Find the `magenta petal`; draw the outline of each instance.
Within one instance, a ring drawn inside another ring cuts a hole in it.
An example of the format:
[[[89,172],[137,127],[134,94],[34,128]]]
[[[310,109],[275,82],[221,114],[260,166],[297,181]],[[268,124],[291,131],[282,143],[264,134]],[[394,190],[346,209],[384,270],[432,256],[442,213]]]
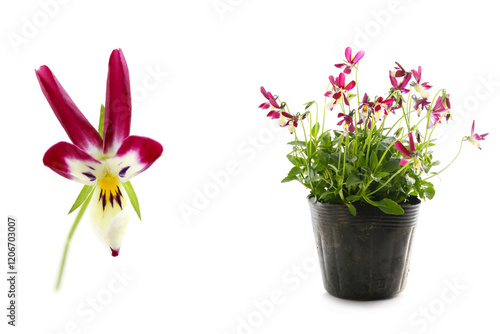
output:
[[[398,87],[397,79],[394,77],[390,76],[390,80],[392,85],[396,90]]]
[[[332,97],[333,93],[332,91],[328,91],[323,95],[326,97]]]
[[[344,100],[345,105],[349,106],[350,104],[349,105],[349,100],[347,98],[346,94],[343,94]]]
[[[338,86],[340,87],[344,87],[345,83],[345,75],[344,73],[340,73],[338,79]]]
[[[261,86],[260,90],[263,96],[267,99],[267,91],[265,90],[263,86]]]
[[[396,141],[396,143],[394,145],[396,149],[404,155],[410,157],[411,155],[411,154],[408,150],[400,141]]]
[[[345,56],[348,62],[351,62],[352,58],[351,60],[352,51],[351,47],[347,47],[345,51]]]
[[[359,51],[356,55],[352,61],[353,66],[354,65],[364,56],[365,52],[363,51]]]
[[[268,100],[271,104],[273,106],[276,108],[280,108],[280,107],[276,101],[273,95],[271,94],[273,93],[267,92],[267,96]]]
[[[48,101],[56,116],[68,135],[72,142],[81,149],[92,153],[96,153],[102,149],[102,140],[99,134],[80,111],[48,67],[43,65],[35,72],[43,93]]]
[[[407,73],[407,74],[404,78],[400,85],[401,88],[405,88],[408,83],[410,80],[412,75],[411,73]]]
[[[268,102],[264,102],[266,103],[262,103],[261,106],[260,104],[258,108],[265,109],[263,110],[268,109],[270,108],[270,104]]]
[[[337,85],[336,84],[334,76],[330,75],[329,78],[329,80],[332,85],[333,86]]]
[[[410,146],[410,150],[413,152],[415,152],[415,146],[413,136],[411,132],[409,133],[408,134]]]
[[[344,64],[335,64],[334,66],[338,68],[342,68],[347,65]]]
[[[101,168],[100,167],[101,163],[75,145],[65,142],[59,142],[47,150],[43,158],[44,165],[50,168],[57,173],[71,180],[90,185],[95,183]]]
[[[125,182],[134,176],[142,172],[148,168],[159,158],[163,151],[163,148],[161,144],[154,140],[146,137],[134,136],[130,136],[125,139],[115,155],[111,160],[111,164],[119,167],[120,170],[119,175],[121,181]]]
[[[354,80],[350,82],[345,88],[345,90],[350,90],[355,87],[356,83]]]
[[[104,132],[103,136],[104,142],[103,150],[104,154],[113,155],[120,146],[125,138],[129,137],[131,118],[131,101],[130,84],[128,67],[121,49],[117,49],[112,52],[109,61],[106,97],[104,127]]]
[[[352,133],[356,132],[355,131],[355,128],[353,123],[351,122],[349,127],[349,131]]]
[[[346,66],[343,72],[344,73],[348,75],[351,73],[351,68],[350,66]]]
[[[474,134],[475,126],[475,120],[473,120],[471,132],[471,136],[475,135]]]
[[[403,165],[402,166],[407,164],[409,161],[408,159],[404,158],[399,162],[399,165]]]

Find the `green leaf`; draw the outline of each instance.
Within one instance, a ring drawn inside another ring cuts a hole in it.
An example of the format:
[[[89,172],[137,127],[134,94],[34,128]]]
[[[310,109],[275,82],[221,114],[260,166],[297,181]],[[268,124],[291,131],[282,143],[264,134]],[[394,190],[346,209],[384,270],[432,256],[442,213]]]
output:
[[[433,198],[435,194],[435,190],[432,185],[430,186],[428,186],[423,190],[425,195],[428,199],[433,199]]]
[[[289,145],[293,145],[305,147],[306,145],[305,141],[293,141],[286,143]]]
[[[320,125],[321,124],[317,123],[312,127],[311,131],[311,135],[315,138],[316,138],[320,127]]]
[[[295,156],[291,154],[288,154],[287,157],[288,159],[293,165],[298,166],[305,165],[305,162],[303,158]]]
[[[378,172],[375,176],[376,178],[380,178],[380,179],[385,177],[389,175],[391,173],[385,172]]]
[[[290,182],[294,180],[297,180],[297,177],[295,176],[288,176],[281,180],[281,183],[285,183]]]
[[[387,172],[390,173],[395,171],[399,166],[399,164],[400,160],[396,159],[390,159],[383,165],[381,171]]]
[[[311,196],[310,198],[309,196],[309,202],[314,203],[318,202],[317,201],[317,198],[315,196]]]
[[[101,106],[100,111],[100,115],[98,131],[101,137],[103,138],[104,125],[105,109],[104,105],[102,103]]]
[[[71,213],[83,204],[88,197],[92,194],[95,186],[84,185],[81,191],[78,196],[73,205],[68,213],[69,214]]]
[[[350,174],[347,179],[346,182],[346,187],[348,187],[355,186],[355,185],[363,183],[363,181],[355,174]]]
[[[371,154],[370,159],[370,167],[373,171],[375,169],[378,164],[378,160],[377,156],[374,151],[374,153]]]
[[[294,166],[290,171],[288,174],[288,176],[294,176],[300,173],[303,170],[300,167]]]
[[[346,203],[347,206],[350,212],[353,216],[356,216],[356,209],[352,204]]]
[[[396,215],[404,214],[404,211],[399,204],[387,198],[377,202],[372,202],[372,204],[376,206],[385,213],[389,214]]]
[[[129,181],[122,183],[122,184],[128,195],[131,203],[137,214],[140,220],[142,220],[140,212],[139,204],[137,196],[130,181]]]
[[[346,201],[349,202],[356,201],[360,199],[362,197],[358,195],[348,195],[350,196],[346,197]]]

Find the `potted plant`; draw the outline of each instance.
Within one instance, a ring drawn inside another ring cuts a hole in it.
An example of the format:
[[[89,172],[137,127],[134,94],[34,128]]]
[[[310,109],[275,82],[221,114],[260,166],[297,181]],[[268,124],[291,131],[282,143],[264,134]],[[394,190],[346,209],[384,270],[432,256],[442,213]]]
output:
[[[286,156],[293,166],[282,182],[297,180],[310,190],[308,198],[325,289],[336,297],[357,300],[373,300],[393,297],[404,289],[408,272],[412,244],[421,200],[434,198],[435,191],[431,179],[445,170],[459,156],[463,141],[468,141],[480,148],[479,142],[488,134],[479,135],[475,133],[473,121],[471,136],[464,136],[458,154],[445,168],[435,171],[440,162],[434,159],[432,149],[435,144],[434,129],[451,119],[450,95],[443,88],[431,95],[429,83],[422,80],[422,67],[408,71],[397,62],[394,70],[389,71],[389,89],[376,96],[360,95],[357,79],[359,63],[365,52],[360,51],[353,56],[350,46],[345,51],[346,61],[335,66],[341,70],[337,77],[330,75],[321,117],[318,103],[314,100],[305,104],[305,111],[292,113],[287,104],[276,95],[260,87],[265,100],[259,107],[267,112],[267,116],[278,120],[279,125],[287,128],[294,138],[289,144],[293,150]],[[324,120],[337,113],[338,122],[331,127]]]

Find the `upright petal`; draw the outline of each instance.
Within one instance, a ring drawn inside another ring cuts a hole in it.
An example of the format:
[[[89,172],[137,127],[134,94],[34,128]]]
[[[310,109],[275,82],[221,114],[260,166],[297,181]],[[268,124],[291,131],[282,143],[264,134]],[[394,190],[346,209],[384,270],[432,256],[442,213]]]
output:
[[[359,51],[355,56],[353,60],[352,59],[352,64],[354,65],[364,56],[365,52],[363,51]]]
[[[411,132],[409,133],[408,134],[410,146],[410,150],[413,152],[415,152],[416,148],[415,147],[413,136]]]
[[[396,141],[396,143],[394,145],[396,149],[404,155],[408,157],[412,156],[411,155],[411,154],[408,150],[400,141]]]
[[[92,197],[90,205],[90,220],[92,228],[94,232],[102,243],[106,246],[113,256],[117,256],[120,250],[123,238],[125,234],[130,217],[130,203],[127,194],[122,185],[118,182],[116,177],[108,179],[99,180],[99,183]]]
[[[114,157],[108,160],[109,166],[119,177],[121,182],[125,182],[134,176],[142,172],[151,166],[162,153],[163,149],[161,144],[152,139],[145,137],[133,136],[129,136],[123,143]]]
[[[347,47],[345,51],[345,56],[348,62],[350,63],[352,61],[351,54],[352,56],[352,51],[351,47]]]
[[[99,134],[80,111],[48,67],[42,66],[35,72],[43,93],[50,105],[59,121],[73,143],[81,149],[96,157],[102,150],[102,140]]]
[[[116,49],[111,54],[109,62],[106,97],[104,127],[104,139],[103,154],[110,156],[114,155],[122,143],[124,139],[128,137],[130,132],[131,114],[131,99],[129,73],[125,59],[121,49]]]
[[[90,185],[96,184],[96,179],[101,175],[102,168],[101,162],[95,159],[87,153],[74,145],[66,142],[59,142],[48,149],[43,158],[44,165],[50,168],[57,173],[71,180]]]

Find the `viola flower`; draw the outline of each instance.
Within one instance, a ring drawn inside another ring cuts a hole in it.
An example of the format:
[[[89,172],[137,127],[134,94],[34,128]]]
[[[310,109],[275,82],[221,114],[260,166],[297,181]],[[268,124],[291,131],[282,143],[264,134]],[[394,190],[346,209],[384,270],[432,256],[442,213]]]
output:
[[[403,94],[405,94],[409,92],[409,88],[408,90],[406,87],[411,78],[412,74],[411,72],[407,72],[403,79],[400,83],[398,83],[396,78],[392,76],[391,71],[390,72],[390,80],[394,90],[398,90]]]
[[[396,141],[394,145],[397,150],[404,156],[400,162],[399,165],[405,165],[409,162],[413,162],[416,168],[421,169],[419,170],[423,171],[419,158],[419,154],[416,150],[412,133],[408,133],[408,134],[410,146],[410,152],[400,141]]]
[[[333,65],[338,68],[344,68],[343,72],[347,75],[351,73],[352,69],[359,61],[364,55],[365,53],[364,51],[360,51],[353,57],[351,57],[352,53],[352,51],[351,47],[347,47],[345,51],[346,62],[345,63],[337,64]]]
[[[467,140],[472,144],[482,150],[480,146],[480,145],[479,141],[484,140],[485,140],[485,137],[490,133],[484,133],[486,134],[479,135],[476,133],[474,133],[475,129],[475,121],[473,121],[472,126],[471,132],[471,136],[466,136],[466,139],[465,137],[464,141]]]
[[[394,62],[397,64],[397,67],[395,67],[395,71],[390,71],[390,77],[401,77],[405,76],[407,72],[404,69],[398,62]]]
[[[418,71],[414,70],[411,70],[415,79],[416,79],[416,83],[414,82],[411,84],[423,98],[429,98],[429,93],[425,90],[427,90],[433,87],[426,82],[421,84],[420,82],[421,78],[422,72],[421,66],[418,66]]]
[[[388,115],[388,113],[387,109],[394,103],[394,99],[385,99],[385,101],[382,97],[378,97],[373,104],[374,115],[376,120],[380,119],[383,111],[384,115]]]
[[[343,125],[344,134],[346,134],[349,130],[349,132],[354,133],[355,129],[353,122],[353,118],[350,116],[344,113],[339,113],[338,116],[339,118],[342,117],[342,119],[337,125]]]
[[[441,117],[442,119],[444,113],[448,113],[444,116],[447,121],[451,115],[449,114],[450,106],[449,94],[445,95],[442,95],[436,102],[433,108],[430,115],[428,128],[430,128],[434,127],[436,123],[441,123]]]
[[[416,97],[414,97],[415,103],[414,108],[417,112],[417,116],[418,114],[419,118],[424,107],[425,108],[427,109],[426,106],[430,105],[431,102],[428,101],[427,98],[416,99]]]
[[[267,100],[268,101],[263,103],[258,107],[264,110],[269,109],[270,109],[269,114],[268,112],[267,117],[271,117],[273,119],[280,119],[280,122],[282,117],[281,111],[282,113],[282,107],[278,104],[273,95],[269,92],[267,92],[261,85],[261,93]]]
[[[353,79],[349,84],[345,84],[345,73],[340,73],[338,78],[334,78],[333,76],[328,77],[333,87],[333,91],[328,91],[323,95],[330,98],[334,99],[327,103],[327,107],[332,111],[335,104],[336,105],[343,97],[344,99],[344,103],[349,106],[349,102],[347,94],[348,94],[348,91],[355,87],[356,83]]]
[[[290,133],[291,134],[293,134],[295,130],[298,126],[298,118],[289,114],[285,112],[282,113],[286,116],[285,117],[289,118],[288,121],[282,126],[287,126]]]
[[[371,127],[371,119],[370,121],[369,116],[373,111],[373,102],[370,102],[369,99],[368,95],[365,93],[363,97],[362,102],[359,107],[358,110],[360,110],[361,119],[359,120],[357,124],[362,124],[364,121],[365,123],[368,118],[369,125],[368,123],[368,127]]]
[[[128,67],[121,49],[112,51],[109,62],[103,132],[102,137],[83,115],[47,66],[41,66],[36,72],[42,91],[54,112],[73,144],[66,142],[59,142],[48,149],[43,158],[43,163],[60,175],[74,181],[95,187],[90,203],[90,219],[93,230],[100,240],[110,251],[112,256],[118,256],[129,219],[131,202],[122,184],[151,166],[162,153],[163,149],[161,144],[150,138],[129,135],[131,119],[131,99]]]

